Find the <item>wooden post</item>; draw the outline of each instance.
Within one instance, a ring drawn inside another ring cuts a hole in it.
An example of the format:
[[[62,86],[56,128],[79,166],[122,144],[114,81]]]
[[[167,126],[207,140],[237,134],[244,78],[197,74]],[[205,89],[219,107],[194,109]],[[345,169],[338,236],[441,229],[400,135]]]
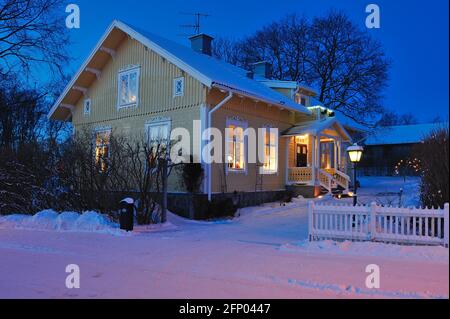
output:
[[[164,159],[160,159],[160,163],[162,166],[162,189],[161,214],[161,223],[166,223],[167,221],[167,198],[168,186],[167,188],[168,181],[167,183],[168,177],[168,162],[166,158],[162,158]]]
[[[370,206],[370,231],[369,238],[371,241],[375,240],[376,234],[376,216],[377,204],[374,202],[372,202]]]
[[[444,246],[448,248],[449,246],[449,203],[446,203],[444,206]]]
[[[314,237],[313,225],[314,211],[314,203],[313,201],[309,201],[308,204],[308,229],[309,237],[308,235],[309,241],[313,241]]]
[[[316,178],[317,180],[316,173],[316,136],[312,135],[310,135],[312,138],[312,151],[311,149],[312,155],[311,161],[312,163],[312,178],[311,176],[312,181],[311,182],[314,187],[316,186]]]
[[[288,185],[290,184],[289,175],[289,160],[290,154],[289,149],[292,142],[292,138],[286,137],[288,138],[285,138],[286,143],[285,154],[286,159],[285,162],[286,167],[285,170],[285,184]],[[294,139],[294,144],[295,142],[295,137]]]

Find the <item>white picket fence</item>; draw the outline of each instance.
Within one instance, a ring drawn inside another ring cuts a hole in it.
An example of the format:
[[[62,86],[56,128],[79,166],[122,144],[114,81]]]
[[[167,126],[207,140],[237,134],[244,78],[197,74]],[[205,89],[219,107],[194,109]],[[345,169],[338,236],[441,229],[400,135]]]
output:
[[[369,241],[423,245],[442,245],[448,248],[449,242],[449,204],[445,204],[444,209],[427,209],[392,207],[378,206],[375,202],[368,206],[329,205],[310,202],[308,206],[309,222],[309,241],[329,239],[338,240]]]

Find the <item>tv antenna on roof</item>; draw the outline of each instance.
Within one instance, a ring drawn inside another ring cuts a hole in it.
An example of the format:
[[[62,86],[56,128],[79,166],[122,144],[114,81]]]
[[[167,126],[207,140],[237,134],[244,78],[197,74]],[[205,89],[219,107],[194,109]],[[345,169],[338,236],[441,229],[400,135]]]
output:
[[[196,19],[195,20],[194,24],[179,25],[181,26],[179,27],[192,29],[194,30],[194,34],[192,35],[196,35],[201,33],[201,19],[210,17],[210,15],[205,13],[198,13],[181,12],[180,15],[192,16]],[[193,34],[189,35],[190,36]]]

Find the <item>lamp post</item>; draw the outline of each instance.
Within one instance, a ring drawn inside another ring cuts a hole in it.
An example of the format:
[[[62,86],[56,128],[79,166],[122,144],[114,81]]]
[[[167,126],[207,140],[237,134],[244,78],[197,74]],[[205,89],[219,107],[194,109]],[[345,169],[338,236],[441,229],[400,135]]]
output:
[[[354,168],[354,190],[353,203],[355,207],[357,204],[357,172],[356,174],[357,163],[359,163],[362,157],[362,152],[363,154],[364,149],[363,147],[358,145],[359,144],[355,144],[347,148],[347,152],[349,156],[350,160],[353,164]]]

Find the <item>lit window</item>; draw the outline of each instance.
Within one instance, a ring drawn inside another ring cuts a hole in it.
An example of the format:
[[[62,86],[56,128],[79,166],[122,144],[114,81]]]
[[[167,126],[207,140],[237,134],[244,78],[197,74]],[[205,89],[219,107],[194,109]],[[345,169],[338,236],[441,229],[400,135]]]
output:
[[[179,78],[174,79],[173,84],[173,92],[174,97],[184,96],[184,77],[181,77]]]
[[[127,70],[119,73],[118,96],[118,107],[120,108],[132,106],[138,106],[139,85],[140,69],[138,68]]]
[[[111,130],[106,130],[104,131],[97,131],[95,134],[95,164],[98,169],[100,173],[105,173],[108,171],[109,167],[110,145],[110,140]]]
[[[277,173],[278,169],[278,130],[273,128],[267,128],[265,133],[264,150],[264,161],[262,171],[265,174],[273,174]]]
[[[171,125],[170,121],[166,120],[165,121],[161,121],[148,124],[147,129],[150,147],[151,147],[154,153],[160,153],[166,151],[168,147],[170,147],[169,143],[170,141],[170,133]]]
[[[245,137],[244,132],[245,130],[244,125],[228,124],[226,131],[226,154],[227,166],[229,170],[236,171],[245,171]]]
[[[91,99],[85,99],[84,102],[84,108],[83,106],[84,111],[84,115],[86,116],[90,115],[91,111]]]

